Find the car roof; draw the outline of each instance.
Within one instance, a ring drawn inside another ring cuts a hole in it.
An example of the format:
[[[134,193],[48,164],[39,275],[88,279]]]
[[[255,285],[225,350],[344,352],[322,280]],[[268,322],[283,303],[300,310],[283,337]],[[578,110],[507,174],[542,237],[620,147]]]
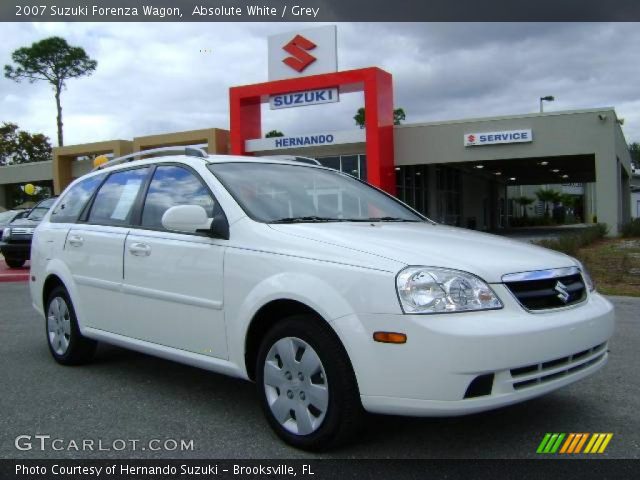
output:
[[[165,155],[141,159],[133,159],[129,161],[105,167],[99,170],[95,170],[90,173],[96,173],[112,171],[129,168],[133,166],[152,165],[158,163],[176,162],[194,166],[205,164],[209,165],[213,164],[230,163],[267,164],[272,164],[302,166],[310,168],[318,168],[335,171],[319,165],[314,165],[304,162],[294,160],[278,159],[266,156],[262,157],[257,156],[255,157],[235,155],[209,155],[205,157],[199,157],[181,154],[176,155]]]

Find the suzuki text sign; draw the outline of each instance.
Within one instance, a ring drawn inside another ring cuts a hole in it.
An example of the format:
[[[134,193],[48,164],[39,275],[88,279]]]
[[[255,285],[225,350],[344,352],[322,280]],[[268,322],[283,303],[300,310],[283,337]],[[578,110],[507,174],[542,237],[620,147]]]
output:
[[[470,133],[464,134],[464,146],[477,146],[499,144],[533,142],[532,131],[533,130],[528,129],[524,130],[516,130],[492,132]]]
[[[270,81],[325,73],[337,72],[337,57],[336,26],[324,26],[274,35],[268,38],[268,77]]]
[[[312,90],[304,92],[298,92],[275,95],[270,97],[270,109],[277,109],[320,104],[329,103],[334,103],[339,101],[339,97],[338,88],[328,88],[326,89]]]

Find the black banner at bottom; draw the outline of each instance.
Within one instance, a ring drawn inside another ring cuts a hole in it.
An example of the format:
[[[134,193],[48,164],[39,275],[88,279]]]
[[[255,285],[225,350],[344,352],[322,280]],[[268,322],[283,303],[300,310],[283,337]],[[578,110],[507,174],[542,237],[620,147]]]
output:
[[[289,478],[320,480],[337,478],[344,479],[463,479],[467,480],[512,478],[516,479],[544,479],[565,480],[577,478],[585,480],[626,479],[638,478],[640,474],[640,462],[636,460],[559,460],[545,459],[517,460],[513,459],[479,460],[422,460],[406,459],[384,460],[282,460],[269,459],[259,460],[66,460],[0,460],[0,479],[40,480],[47,479],[67,480],[112,479],[161,480],[190,479],[220,479]]]

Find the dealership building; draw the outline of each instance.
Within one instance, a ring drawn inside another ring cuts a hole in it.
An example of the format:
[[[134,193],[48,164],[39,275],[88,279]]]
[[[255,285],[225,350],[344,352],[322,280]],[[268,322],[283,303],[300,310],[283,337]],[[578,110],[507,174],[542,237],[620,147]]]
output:
[[[631,158],[621,128],[622,121],[612,107],[397,125],[393,125],[393,82],[391,73],[375,67],[355,70],[337,71],[335,27],[319,27],[301,32],[272,36],[269,40],[269,82],[230,88],[230,129],[213,128],[54,148],[53,161],[0,167],[0,206],[10,207],[10,188],[27,183],[52,187],[57,194],[75,178],[89,171],[95,155],[117,156],[167,145],[197,145],[207,149],[209,153],[254,155],[258,156],[293,155],[315,158],[323,165],[352,174],[395,195],[419,211],[439,222],[470,228],[493,231],[508,227],[513,216],[523,214],[512,198],[525,195],[535,199],[534,191],[539,188],[552,188],[577,196],[576,213],[582,222],[607,222],[611,234],[616,234],[620,226],[639,213],[631,202],[632,185],[639,183],[631,168]],[[335,132],[328,117],[326,131],[285,137],[264,138],[260,112],[268,105],[273,110],[336,102],[342,94],[362,91],[366,115],[364,127]],[[540,207],[534,204],[530,214],[540,213]]]

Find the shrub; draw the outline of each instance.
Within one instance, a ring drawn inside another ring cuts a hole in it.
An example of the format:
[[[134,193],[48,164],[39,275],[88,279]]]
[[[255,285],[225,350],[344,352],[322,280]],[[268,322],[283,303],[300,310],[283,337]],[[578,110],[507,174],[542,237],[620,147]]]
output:
[[[573,256],[577,254],[579,249],[593,243],[602,238],[607,234],[609,229],[607,225],[603,223],[584,228],[579,233],[563,235],[558,238],[541,240],[533,243],[541,246]]]
[[[549,226],[556,225],[552,218],[543,216],[539,217],[512,217],[510,220],[510,227],[519,227],[542,226]]]
[[[640,218],[636,218],[631,221],[625,224],[621,228],[621,235],[624,237],[640,237]]]

